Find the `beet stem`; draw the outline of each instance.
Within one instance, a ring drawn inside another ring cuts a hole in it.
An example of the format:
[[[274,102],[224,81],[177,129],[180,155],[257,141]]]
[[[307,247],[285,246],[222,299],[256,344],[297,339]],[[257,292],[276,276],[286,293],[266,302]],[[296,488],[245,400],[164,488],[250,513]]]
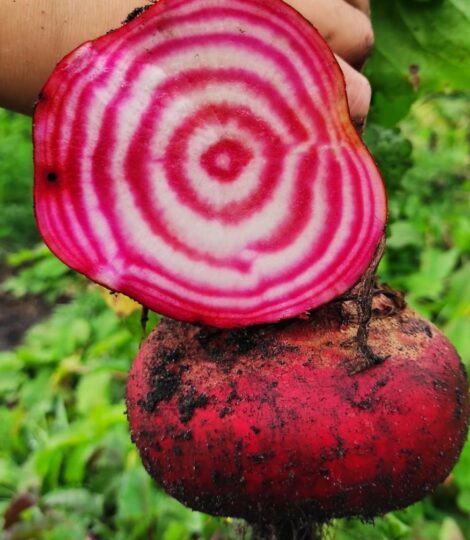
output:
[[[147,307],[143,306],[142,307],[140,322],[142,333],[142,339],[145,339],[146,335],[147,324],[149,320],[149,310]]]
[[[387,358],[375,354],[368,343],[369,325],[372,315],[372,303],[377,284],[376,271],[385,249],[385,236],[383,236],[380,241],[376,249],[373,260],[364,274],[359,285],[359,291],[357,297],[356,304],[359,320],[358,331],[357,329],[356,340],[360,356],[360,362],[353,369],[351,374],[356,374],[376,365],[383,363]]]

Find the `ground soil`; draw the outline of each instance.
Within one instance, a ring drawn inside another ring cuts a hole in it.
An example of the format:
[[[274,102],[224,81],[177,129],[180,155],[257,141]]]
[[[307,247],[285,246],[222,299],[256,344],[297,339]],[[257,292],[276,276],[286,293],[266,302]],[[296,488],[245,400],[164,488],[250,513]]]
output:
[[[20,344],[26,331],[33,325],[43,319],[51,312],[51,308],[41,297],[29,295],[22,298],[16,298],[9,294],[0,291],[0,350],[11,350]],[[0,284],[11,275],[12,271],[9,267],[0,262]]]

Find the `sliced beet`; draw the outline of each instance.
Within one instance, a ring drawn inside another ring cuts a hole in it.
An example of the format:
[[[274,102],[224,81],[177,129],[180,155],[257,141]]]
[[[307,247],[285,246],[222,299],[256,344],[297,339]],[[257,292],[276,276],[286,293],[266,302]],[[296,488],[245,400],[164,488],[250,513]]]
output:
[[[243,517],[254,523],[263,521],[283,523],[309,517],[318,522],[344,516],[371,517],[409,505],[429,493],[448,476],[466,440],[469,407],[466,374],[453,347],[437,328],[408,309],[370,321],[369,346],[384,357],[380,365],[357,371],[363,361],[355,341],[358,326],[349,319],[350,313],[331,305],[314,312],[309,318],[239,330],[210,330],[165,319],[143,345],[133,365],[128,382],[127,405],[131,431],[146,468],[166,491],[192,508],[219,515]]]
[[[330,49],[312,26],[294,10],[279,0],[162,0],[121,28],[76,49],[59,63],[42,92],[34,116],[35,170],[35,208],[40,231],[51,250],[65,263],[99,283],[130,296],[154,310],[178,319],[226,327],[272,322],[295,315],[326,302],[350,288],[365,270],[383,233],[386,216],[385,192],[379,172],[350,121],[342,73]]]

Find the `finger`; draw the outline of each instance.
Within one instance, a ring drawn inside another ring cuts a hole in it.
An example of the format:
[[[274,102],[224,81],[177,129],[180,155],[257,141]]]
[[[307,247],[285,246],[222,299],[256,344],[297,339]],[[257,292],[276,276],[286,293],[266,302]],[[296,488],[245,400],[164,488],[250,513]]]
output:
[[[370,11],[369,0],[346,0],[348,3],[360,10],[367,15],[370,16]]]
[[[351,117],[357,125],[362,125],[364,122],[369,110],[371,97],[371,87],[367,78],[353,68],[341,58],[337,57],[337,60],[343,72],[345,78],[348,103]]]
[[[373,32],[370,20],[363,12],[342,0],[288,0],[288,2],[313,24],[324,38],[335,53],[339,55],[350,64],[360,66],[369,55],[373,45]]]

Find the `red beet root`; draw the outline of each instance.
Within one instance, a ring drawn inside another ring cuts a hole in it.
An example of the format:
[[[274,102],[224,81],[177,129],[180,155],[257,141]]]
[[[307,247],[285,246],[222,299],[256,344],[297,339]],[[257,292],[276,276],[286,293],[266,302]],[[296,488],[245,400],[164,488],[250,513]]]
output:
[[[143,345],[130,373],[127,403],[132,435],[147,469],[166,491],[192,508],[214,514],[242,517],[254,522],[279,516],[309,516],[317,522],[340,516],[373,516],[411,504],[423,497],[445,479],[458,457],[466,436],[468,411],[467,384],[464,369],[453,347],[434,326],[407,309],[393,315],[371,320],[369,345],[387,359],[380,365],[353,374],[355,364],[361,361],[354,343],[357,327],[330,305],[315,313],[309,320],[293,320],[281,324],[230,331],[213,330],[164,320]]]
[[[329,48],[311,25],[292,9],[278,0],[161,0],[138,17],[116,31],[81,46],[60,63],[43,89],[34,117],[36,215],[43,238],[54,253],[68,265],[109,288],[127,294],[153,310],[178,319],[225,327],[271,322],[293,316],[332,299],[354,285],[368,265],[383,231],[386,211],[382,181],[374,163],[350,122],[342,74]]]

